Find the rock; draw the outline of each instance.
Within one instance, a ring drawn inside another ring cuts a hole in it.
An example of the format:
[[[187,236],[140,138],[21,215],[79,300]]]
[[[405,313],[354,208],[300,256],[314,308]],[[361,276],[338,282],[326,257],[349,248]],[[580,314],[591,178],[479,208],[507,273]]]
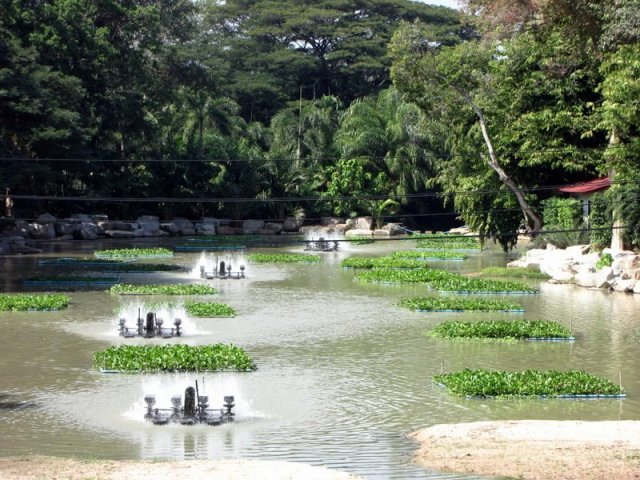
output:
[[[640,257],[632,252],[626,252],[624,253],[620,253],[613,259],[612,268],[615,275],[620,277],[623,279],[635,279],[640,271]]]
[[[36,223],[41,224],[46,224],[53,223],[57,221],[56,217],[50,214],[46,213],[39,215],[36,220]]]
[[[334,226],[338,224],[344,223],[344,220],[339,218],[333,217],[322,217],[320,223],[324,226]]]
[[[597,285],[597,275],[595,272],[583,271],[575,275],[574,279],[576,284],[579,286],[590,288],[595,288]]]
[[[160,231],[160,226],[159,217],[155,216],[145,215],[139,217],[136,221],[139,226],[139,228],[143,230],[143,236],[158,236],[158,232]]]
[[[397,235],[404,234],[405,232],[400,226],[400,224],[396,223],[388,223],[382,227],[382,229],[388,231],[390,236],[391,235]]]
[[[166,232],[171,235],[177,235],[180,233],[180,229],[175,223],[171,222],[164,222],[160,224],[160,228],[161,230]]]
[[[590,245],[574,245],[566,248],[566,253],[570,256],[575,258],[580,256],[585,255],[590,252]]]
[[[375,236],[382,237],[386,237],[390,236],[390,232],[389,230],[381,229],[376,229],[372,231],[372,234]]]
[[[615,278],[612,271],[612,267],[604,267],[596,272],[596,288],[607,289],[611,288],[611,281]]]
[[[105,230],[133,231],[139,229],[140,225],[136,222],[112,221],[108,222],[102,222],[98,225]]]
[[[372,237],[373,239],[373,231],[369,229],[352,229],[345,232],[345,236],[348,238],[358,236]]]
[[[612,285],[612,290],[619,292],[633,292],[636,282],[635,280],[627,279],[626,280],[622,279],[617,279]]]
[[[283,225],[282,223],[268,222],[264,224],[264,229],[267,230],[271,231],[271,233],[279,234],[283,229]]]
[[[136,237],[136,233],[134,231],[130,230],[106,230],[105,233],[106,236],[112,238],[132,238]]]
[[[354,227],[355,229],[366,230],[371,230],[373,227],[373,218],[369,216],[365,216],[367,217],[357,217],[355,220]]]
[[[72,235],[76,229],[76,225],[65,221],[59,221],[54,224],[54,228],[56,235],[61,236]]]
[[[78,239],[85,240],[93,240],[97,239],[99,235],[104,233],[101,230],[96,224],[92,223],[81,223],[77,230],[74,234]]]
[[[179,217],[175,217],[171,222],[178,228],[181,235],[195,235],[195,228],[193,222],[187,219]]]
[[[75,237],[71,234],[67,234],[60,236],[55,240],[62,241],[73,240],[74,238]]]
[[[286,217],[283,224],[283,230],[286,232],[298,232],[303,224],[303,219],[298,218],[294,217]]]
[[[195,223],[195,231],[197,235],[216,235],[217,231],[217,226],[213,223],[203,223],[197,222],[199,223]]]
[[[225,225],[221,225],[218,230],[218,234],[221,235],[238,235],[242,233],[242,229],[240,229]]]
[[[344,235],[347,230],[347,225],[344,223],[340,224],[338,224],[334,225],[334,230],[336,233]]]
[[[40,240],[49,240],[55,238],[56,236],[55,228],[53,223],[43,224],[33,223],[35,224],[30,224],[29,233],[30,233],[29,237]]]
[[[90,216],[92,221],[92,222],[97,224],[100,222],[104,222],[108,221],[108,215],[102,214],[94,214]]]
[[[245,220],[242,225],[242,229],[244,234],[256,234],[260,230],[264,228],[265,222],[261,220]]]
[[[452,234],[459,235],[468,235],[472,234],[471,230],[466,226],[461,226],[463,227],[459,227],[451,229],[446,233]]]

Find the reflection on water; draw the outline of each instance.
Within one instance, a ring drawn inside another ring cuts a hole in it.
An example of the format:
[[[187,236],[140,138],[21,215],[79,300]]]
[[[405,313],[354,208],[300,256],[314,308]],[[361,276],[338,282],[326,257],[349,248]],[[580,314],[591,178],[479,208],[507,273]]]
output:
[[[0,408],[0,452],[5,455],[32,453],[111,458],[222,458],[237,457],[297,461],[355,472],[373,478],[440,478],[440,474],[411,465],[412,443],[405,437],[411,430],[438,423],[501,419],[566,419],[597,420],[638,419],[640,415],[640,368],[635,361],[640,344],[639,296],[592,291],[569,286],[541,284],[541,294],[512,297],[525,306],[524,318],[556,320],[572,328],[578,340],[574,343],[499,343],[449,342],[428,337],[423,333],[445,318],[508,318],[510,314],[469,313],[435,314],[412,312],[394,306],[400,297],[427,294],[423,286],[389,286],[365,284],[353,280],[353,271],[340,269],[340,261],[348,255],[381,254],[396,248],[410,248],[410,242],[384,242],[323,254],[320,265],[248,265],[248,279],[206,281],[220,290],[218,296],[194,298],[231,304],[240,314],[232,319],[191,319],[184,338],[167,341],[197,344],[225,342],[245,347],[260,367],[253,373],[138,375],[104,375],[91,370],[92,352],[127,341],[115,335],[119,314],[134,316],[154,303],[168,319],[184,313],[174,297],[121,297],[98,291],[71,292],[71,306],[63,312],[4,313],[0,373],[0,405],[27,405],[31,408]],[[629,398],[623,400],[471,400],[452,397],[431,382],[433,374],[467,367],[510,369],[582,369],[624,384]],[[159,406],[168,406],[170,395],[179,394],[197,379],[215,407],[225,394],[236,396],[237,423],[216,427],[171,425],[159,428],[143,421],[145,393],[156,393]],[[25,290],[12,272],[20,272],[20,278],[37,272],[36,258],[8,258],[0,272],[0,284],[4,291]],[[505,254],[483,252],[456,263],[439,262],[433,266],[471,273],[491,265],[505,265]],[[135,283],[163,281],[200,282],[188,272],[123,275],[123,280]],[[191,268],[203,259],[200,253],[180,254],[173,261]]]

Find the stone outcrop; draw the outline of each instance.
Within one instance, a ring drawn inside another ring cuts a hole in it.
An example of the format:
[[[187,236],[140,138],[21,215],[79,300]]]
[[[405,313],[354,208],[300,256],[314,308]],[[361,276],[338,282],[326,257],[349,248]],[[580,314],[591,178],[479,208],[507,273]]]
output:
[[[631,292],[640,293],[640,256],[631,251],[612,251],[606,248],[601,254],[597,252],[591,252],[588,245],[571,246],[566,249],[559,249],[550,244],[544,249],[534,249],[527,251],[524,256],[508,264],[509,267],[537,268],[551,277],[550,282],[557,283],[574,283],[579,286],[590,288],[604,289],[621,292]],[[598,262],[602,254],[610,254],[613,259],[612,265],[598,267]]]

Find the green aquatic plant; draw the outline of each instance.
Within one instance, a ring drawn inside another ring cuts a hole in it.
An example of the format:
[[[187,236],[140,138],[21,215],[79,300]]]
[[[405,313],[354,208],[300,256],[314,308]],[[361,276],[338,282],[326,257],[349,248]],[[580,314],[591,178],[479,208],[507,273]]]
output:
[[[459,252],[446,250],[435,250],[431,251],[425,250],[404,250],[402,251],[396,251],[391,254],[392,257],[417,259],[422,260],[452,260],[456,261],[465,260],[469,256]]]
[[[282,253],[278,254],[256,253],[250,253],[247,257],[248,263],[315,263],[320,261],[320,257],[317,255],[298,253]]]
[[[49,283],[72,284],[83,284],[87,285],[96,284],[112,284],[117,283],[119,279],[116,277],[100,277],[68,275],[46,275],[42,276],[29,277],[24,279],[24,283],[30,284]]]
[[[571,332],[565,327],[557,322],[538,320],[525,320],[519,319],[515,320],[466,321],[446,321],[438,325],[428,333],[431,337],[444,338],[464,338],[475,339],[479,338],[506,339],[546,338],[565,339],[572,338]]]
[[[502,300],[497,300],[481,298],[440,297],[414,297],[401,299],[398,305],[407,308],[418,311],[519,311],[523,311],[522,306],[515,303]]]
[[[552,370],[543,371],[529,370],[518,372],[497,371],[480,369],[476,370],[467,369],[447,374],[436,375],[432,378],[435,382],[446,387],[449,392],[455,395],[477,397],[530,396],[560,397],[565,396],[618,396],[624,393],[622,387],[602,378],[581,371],[573,370],[564,372]]]
[[[480,243],[476,237],[456,235],[446,234],[429,234],[413,236],[417,239],[416,247],[428,249],[431,248],[435,249],[452,250],[460,249],[465,250],[470,249],[468,250],[480,249]]]
[[[172,257],[173,255],[173,251],[166,248],[156,247],[158,248],[130,248],[116,249],[98,250],[93,253],[96,258],[124,259],[145,258]]]
[[[151,372],[168,371],[172,372],[189,371],[225,371],[229,370],[242,371],[251,371],[256,369],[255,363],[242,348],[231,345],[219,344],[199,346],[193,346],[181,344],[171,345],[128,345],[114,346],[102,351],[95,352],[93,356],[95,367],[102,370],[125,372]]]
[[[219,303],[199,302],[189,302],[185,304],[185,310],[190,316],[211,318],[216,317],[232,317],[236,316],[237,311],[228,305]]]
[[[375,268],[406,269],[419,269],[428,268],[427,262],[415,259],[384,256],[385,257],[351,257],[344,259],[341,263],[342,267],[347,268],[354,268],[371,269]]]
[[[405,270],[386,268],[380,268],[356,273],[356,280],[375,283],[397,283],[401,284],[410,283],[430,283],[440,279],[448,278],[452,274],[443,270],[426,268],[424,269],[415,269]]]
[[[482,275],[486,277],[499,277],[520,278],[543,279],[548,279],[551,277],[538,269],[523,267],[487,267],[482,270]]]
[[[126,295],[203,295],[216,294],[217,290],[212,287],[199,284],[166,284],[144,285],[120,284],[115,284],[110,289],[111,293]]]
[[[115,272],[129,272],[133,273],[140,272],[167,271],[183,271],[188,270],[184,267],[179,265],[171,264],[147,263],[133,263],[117,262],[115,263],[101,266],[101,270]]]
[[[66,257],[58,257],[60,258],[44,259],[38,261],[38,265],[67,266],[75,267],[76,266],[94,266],[117,265],[122,265],[132,263],[120,260],[88,258]]]
[[[345,240],[349,242],[351,244],[360,245],[365,244],[369,244],[374,242],[374,238],[372,236],[366,235],[354,235],[347,237]]]
[[[58,294],[47,293],[43,294],[0,294],[0,311],[26,311],[31,310],[44,311],[59,310],[67,307],[70,300],[68,296],[63,294]]]

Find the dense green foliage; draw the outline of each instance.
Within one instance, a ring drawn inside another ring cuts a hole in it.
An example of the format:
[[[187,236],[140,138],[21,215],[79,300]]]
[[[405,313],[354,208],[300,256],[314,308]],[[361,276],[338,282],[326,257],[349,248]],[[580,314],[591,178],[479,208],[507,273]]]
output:
[[[540,272],[538,269],[522,267],[488,267],[482,269],[482,275],[488,277],[502,277],[521,278],[544,279],[551,278],[547,274]]]
[[[472,250],[481,248],[478,239],[479,238],[454,235],[432,234],[434,235],[419,235],[415,236],[417,240],[416,245],[417,248],[444,250]]]
[[[523,339],[529,338],[550,339],[571,338],[571,333],[567,328],[556,322],[537,320],[492,320],[490,321],[446,321],[438,325],[428,333],[432,336],[442,338],[462,338]]]
[[[194,371],[250,371],[256,369],[255,363],[244,350],[236,346],[220,344],[200,346],[192,346],[179,344],[158,346],[143,345],[133,346],[128,345],[114,346],[102,351],[94,353],[94,364],[96,368],[123,372]]]
[[[349,268],[359,268],[363,269],[384,268],[417,269],[429,268],[425,261],[415,259],[389,256],[384,256],[382,257],[351,257],[344,259],[341,263],[342,267]]]
[[[237,313],[235,309],[228,305],[219,303],[199,302],[188,302],[184,304],[186,312],[191,316],[196,317],[234,317]]]
[[[317,255],[297,253],[273,254],[251,253],[246,256],[249,263],[316,263],[320,261],[320,257]]]
[[[434,381],[445,386],[449,392],[455,395],[478,397],[523,396],[546,396],[550,397],[588,395],[620,395],[624,393],[622,388],[605,379],[580,371],[573,370],[564,372],[551,370],[545,371],[530,370],[519,372],[465,369],[461,371],[433,376]]]
[[[594,195],[591,201],[591,212],[589,218],[591,230],[590,237],[591,244],[600,249],[607,247],[611,244],[613,220],[610,205],[604,193],[599,193]]]
[[[94,252],[95,257],[102,259],[129,259],[146,258],[169,257],[173,257],[173,251],[165,248],[158,247],[156,248],[128,248],[118,249],[98,250]]]
[[[453,297],[422,297],[404,298],[397,305],[417,311],[519,311],[523,310],[519,304],[502,300],[496,300],[481,298],[465,298]]]
[[[596,269],[598,270],[604,267],[609,267],[611,266],[613,262],[613,258],[611,254],[607,253],[603,254],[602,254],[596,263]]]
[[[216,289],[209,286],[198,284],[168,284],[146,285],[116,284],[109,289],[111,293],[126,295],[208,295],[217,293]]]
[[[69,297],[63,294],[0,294],[0,311],[15,311],[38,310],[59,310],[67,307],[70,301]]]

